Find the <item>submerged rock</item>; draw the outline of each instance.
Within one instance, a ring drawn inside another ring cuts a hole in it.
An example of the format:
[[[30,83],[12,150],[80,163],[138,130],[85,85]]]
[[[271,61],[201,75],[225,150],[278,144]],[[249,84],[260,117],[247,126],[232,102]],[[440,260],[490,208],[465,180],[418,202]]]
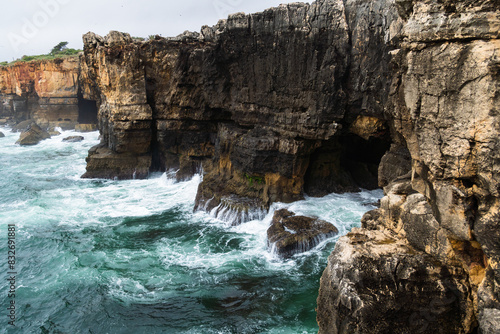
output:
[[[0,134],[0,138],[5,137],[5,136],[1,131]]]
[[[21,133],[20,137],[16,143],[24,146],[25,145],[34,145],[38,144],[41,140],[47,139],[51,137],[49,133],[47,131],[43,130],[37,125],[33,123],[27,130]]]
[[[70,136],[65,138],[61,141],[68,142],[80,142],[84,140],[84,137],[82,136]]]
[[[332,237],[338,234],[337,228],[333,225],[325,221],[314,218],[303,216],[297,216],[292,212],[286,209],[282,209],[275,212],[273,218],[271,227],[267,231],[269,245],[273,243],[277,253],[281,256],[286,258],[299,253],[305,252],[313,248],[327,238]]]

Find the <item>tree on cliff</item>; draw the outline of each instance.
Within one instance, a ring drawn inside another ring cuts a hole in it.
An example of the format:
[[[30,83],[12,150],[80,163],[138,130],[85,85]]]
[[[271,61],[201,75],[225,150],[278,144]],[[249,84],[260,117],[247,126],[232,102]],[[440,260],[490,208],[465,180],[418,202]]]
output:
[[[53,55],[62,51],[66,49],[69,43],[65,41],[58,43],[57,45],[53,47],[50,53],[51,54]]]

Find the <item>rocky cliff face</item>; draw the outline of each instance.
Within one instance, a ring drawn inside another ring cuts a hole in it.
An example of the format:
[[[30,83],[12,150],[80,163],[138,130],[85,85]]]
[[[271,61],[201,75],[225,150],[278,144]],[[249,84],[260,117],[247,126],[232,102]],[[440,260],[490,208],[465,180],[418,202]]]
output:
[[[74,128],[79,120],[78,77],[79,73],[79,59],[74,57],[49,60],[35,61],[23,63],[19,62],[12,65],[0,67],[0,118],[11,118],[15,123],[32,118],[41,128],[60,127],[67,129]]]
[[[364,216],[362,229],[356,230],[340,240],[323,275],[318,303],[318,319],[321,333],[473,333],[479,328],[482,333],[496,333],[500,331],[499,258],[500,253],[498,215],[498,129],[499,47],[500,7],[497,1],[430,1],[396,1],[397,9],[404,24],[400,34],[400,48],[392,52],[392,85],[385,111],[393,133],[394,145],[382,160],[379,179],[386,195],[381,202],[381,208]],[[408,164],[406,149],[411,159],[411,172],[405,175],[403,166]],[[395,173],[403,176],[395,179],[389,175]]]
[[[89,154],[86,177],[144,177],[151,171],[176,168],[180,179],[190,176],[204,168],[204,180],[199,189],[196,206],[206,210],[218,207],[217,211],[232,212],[235,224],[249,218],[253,210],[266,210],[273,201],[292,201],[302,198],[303,194],[322,195],[331,192],[377,187],[377,164],[389,145],[388,129],[383,119],[383,101],[371,93],[387,91],[389,87],[382,74],[389,69],[380,59],[387,58],[387,46],[380,48],[382,37],[370,31],[353,47],[344,4],[340,1],[320,1],[312,4],[291,4],[250,15],[236,14],[212,27],[203,27],[201,34],[191,33],[172,39],[159,38],[146,42],[134,42],[128,35],[114,32],[104,38],[91,33],[84,36],[85,46],[82,68],[82,83],[84,97],[100,101],[99,118],[104,141]],[[367,49],[376,56],[372,58],[367,57]]]
[[[252,15],[236,14],[212,27],[203,27],[200,33],[186,33],[175,38],[137,42],[124,33],[112,32],[104,38],[89,32],[84,36],[85,52],[81,60],[81,85],[84,99],[98,101],[102,143],[89,152],[86,177],[146,177],[149,172],[175,169],[180,180],[201,171],[205,174],[196,199],[196,208],[210,210],[236,224],[265,212],[271,202],[300,200],[305,192],[312,195],[380,186],[386,191],[380,208],[365,215],[361,228],[340,239],[322,277],[318,303],[318,321],[321,333],[475,333],[495,333],[500,331],[499,259],[498,108],[500,7],[498,1],[398,0],[326,0],[308,4],[288,4]]]

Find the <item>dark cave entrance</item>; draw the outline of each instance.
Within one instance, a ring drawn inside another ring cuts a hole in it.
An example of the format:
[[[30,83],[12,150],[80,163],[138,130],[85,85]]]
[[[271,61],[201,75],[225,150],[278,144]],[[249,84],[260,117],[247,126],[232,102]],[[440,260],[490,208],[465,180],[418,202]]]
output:
[[[335,137],[327,141],[311,155],[309,165],[304,178],[304,191],[308,196],[320,197],[332,193],[354,192],[363,189],[373,190],[379,188],[378,183],[378,168],[381,160],[385,153],[389,150],[391,142],[389,138],[370,138],[368,141],[354,134],[347,134],[347,135]]]
[[[80,90],[78,93],[78,123],[83,124],[97,124],[98,118],[97,119],[98,110],[96,101],[84,99]]]

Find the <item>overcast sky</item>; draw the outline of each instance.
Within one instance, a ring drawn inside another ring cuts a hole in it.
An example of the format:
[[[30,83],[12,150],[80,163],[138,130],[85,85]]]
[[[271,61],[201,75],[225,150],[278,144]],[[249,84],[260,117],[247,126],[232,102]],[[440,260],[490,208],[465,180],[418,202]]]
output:
[[[215,25],[220,18],[227,18],[228,14],[237,12],[254,13],[283,3],[294,2],[285,0],[175,0],[59,0],[12,0],[3,2],[0,17],[0,61],[11,61],[26,55],[46,54],[61,41],[69,41],[68,47],[79,49],[83,47],[81,37],[85,32],[92,31],[100,35],[106,35],[111,29],[129,33],[133,36],[142,37],[159,34],[165,37],[175,36],[186,30],[199,31],[202,25]]]

